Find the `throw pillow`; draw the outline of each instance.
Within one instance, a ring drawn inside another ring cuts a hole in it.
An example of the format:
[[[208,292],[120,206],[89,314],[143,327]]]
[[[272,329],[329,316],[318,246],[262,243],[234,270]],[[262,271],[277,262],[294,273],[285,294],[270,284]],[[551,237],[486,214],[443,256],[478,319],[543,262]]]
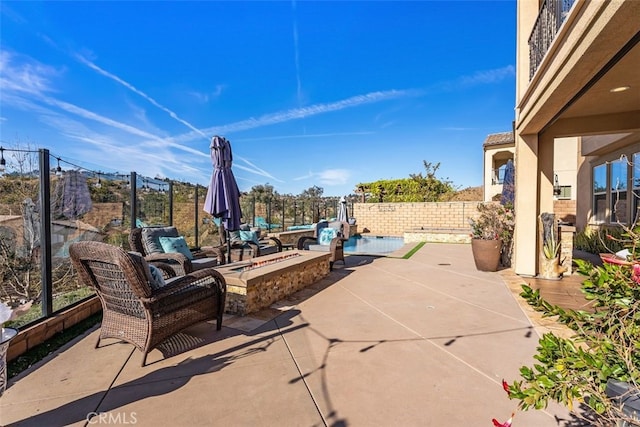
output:
[[[258,245],[259,245],[259,240],[256,232],[254,231],[250,231],[240,230],[240,239],[243,241],[249,241],[253,242]]]
[[[146,279],[152,289],[155,290],[164,285],[164,280],[160,271],[154,266],[148,264],[144,257],[138,252],[130,251],[128,253],[136,264],[142,269]],[[160,276],[160,281],[153,275],[152,267],[157,270]],[[162,282],[162,285],[158,284]]]
[[[166,284],[161,270],[159,268],[152,264],[148,264],[151,276],[154,280],[150,281],[150,285],[152,289],[157,290],[164,286]]]
[[[320,235],[318,239],[318,243],[321,245],[329,245],[331,242],[333,238],[337,237],[337,230],[336,230],[332,228],[323,228],[320,233]]]
[[[164,252],[161,244],[159,239],[161,236],[168,237],[179,237],[178,231],[175,227],[171,226],[169,227],[146,227],[142,229],[142,242],[145,249],[146,254],[160,253]]]
[[[180,253],[184,255],[189,259],[192,260],[193,256],[184,238],[185,237],[168,237],[160,236],[159,240],[164,253]]]

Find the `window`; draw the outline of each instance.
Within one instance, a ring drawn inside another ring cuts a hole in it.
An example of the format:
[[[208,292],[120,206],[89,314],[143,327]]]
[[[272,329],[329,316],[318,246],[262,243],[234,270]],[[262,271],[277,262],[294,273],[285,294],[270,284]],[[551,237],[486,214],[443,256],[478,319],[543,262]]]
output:
[[[632,177],[632,217],[632,221],[638,221],[638,210],[640,206],[639,202],[640,198],[640,153],[635,153],[632,157],[633,168]]]
[[[623,160],[618,160],[610,163],[609,172],[610,170],[610,193],[611,197],[610,201],[611,217],[611,222],[617,222],[625,224],[628,222],[627,195],[627,162]]]
[[[498,184],[499,185],[503,184],[506,166],[507,165],[503,165],[497,169],[494,169],[493,172],[492,184],[494,185]]]
[[[629,155],[633,161],[628,160],[628,155],[624,154],[617,159],[593,167],[593,210],[592,221],[596,223],[619,223],[628,225],[640,219],[640,152]]]
[[[593,172],[593,218],[598,224],[606,221],[606,201],[607,191],[606,180],[606,164],[595,166]]]
[[[559,186],[560,192],[557,196],[558,199],[571,199],[571,188],[570,184],[565,186]]]

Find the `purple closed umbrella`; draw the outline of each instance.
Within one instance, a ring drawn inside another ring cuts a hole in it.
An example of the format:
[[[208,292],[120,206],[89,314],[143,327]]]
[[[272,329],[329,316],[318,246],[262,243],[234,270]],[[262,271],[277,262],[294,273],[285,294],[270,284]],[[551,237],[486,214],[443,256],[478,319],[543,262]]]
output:
[[[513,208],[515,200],[515,169],[513,161],[510,158],[506,163],[503,181],[503,186],[500,200],[502,205],[510,205],[511,208]]]
[[[230,143],[224,137],[214,136],[210,145],[213,168],[212,176],[205,201],[204,210],[216,218],[220,218],[223,225],[226,231],[230,231],[239,230],[242,216],[240,205],[240,193],[234,176],[232,170],[232,152]],[[228,261],[230,261],[230,247],[227,248]],[[227,236],[227,244],[230,244],[229,237]]]

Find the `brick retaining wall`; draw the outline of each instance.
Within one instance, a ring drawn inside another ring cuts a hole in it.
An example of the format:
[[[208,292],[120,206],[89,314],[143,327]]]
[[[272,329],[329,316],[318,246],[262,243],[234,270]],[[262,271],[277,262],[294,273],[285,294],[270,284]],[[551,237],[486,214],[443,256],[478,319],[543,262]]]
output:
[[[468,219],[477,216],[477,206],[480,201],[466,201],[464,202],[436,202],[414,203],[354,203],[352,216],[356,218],[359,232],[364,233],[368,232],[374,234],[389,236],[403,236],[405,231],[425,229],[433,229],[466,230],[470,232]]]

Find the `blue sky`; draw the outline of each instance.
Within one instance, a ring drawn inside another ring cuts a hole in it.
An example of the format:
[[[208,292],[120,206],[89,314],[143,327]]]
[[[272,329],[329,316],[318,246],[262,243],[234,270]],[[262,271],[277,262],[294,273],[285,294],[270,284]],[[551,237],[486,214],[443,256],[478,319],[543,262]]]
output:
[[[0,145],[11,147],[18,143],[50,149],[52,154],[92,170],[160,176],[206,185],[212,175],[209,146],[212,135],[226,136],[234,151],[234,172],[241,190],[268,183],[282,194],[297,194],[314,185],[322,187],[326,196],[350,195],[359,182],[401,178],[424,171],[423,160],[442,163],[437,175],[461,188],[482,185],[482,143],[488,134],[511,130],[515,96],[515,1],[377,1],[143,2],[33,2],[1,1],[0,10]]]

